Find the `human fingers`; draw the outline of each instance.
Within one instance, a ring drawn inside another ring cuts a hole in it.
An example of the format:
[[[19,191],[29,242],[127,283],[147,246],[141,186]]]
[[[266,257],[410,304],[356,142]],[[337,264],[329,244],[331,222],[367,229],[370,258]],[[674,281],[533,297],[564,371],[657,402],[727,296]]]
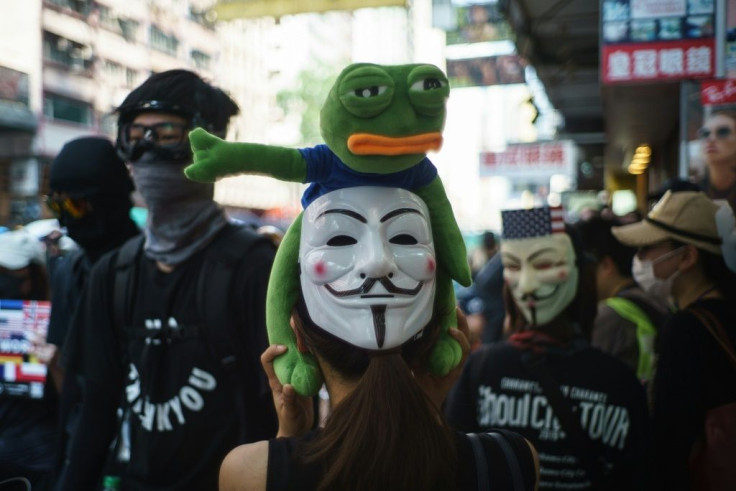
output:
[[[286,352],[287,348],[285,345],[271,345],[261,354],[261,363],[267,376],[271,390],[275,393],[282,393],[283,388],[275,373],[273,365],[273,360],[280,355]]]

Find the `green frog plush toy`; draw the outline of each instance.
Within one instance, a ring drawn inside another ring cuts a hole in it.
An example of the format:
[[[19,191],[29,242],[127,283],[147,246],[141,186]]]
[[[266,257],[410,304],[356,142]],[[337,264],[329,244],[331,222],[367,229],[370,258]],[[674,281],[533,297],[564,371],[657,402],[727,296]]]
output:
[[[338,77],[321,110],[320,129],[326,145],[299,149],[249,143],[226,142],[200,128],[191,132],[189,136],[193,152],[193,164],[185,169],[186,176],[194,181],[211,182],[220,177],[238,174],[260,174],[287,181],[310,183],[302,198],[304,209],[315,199],[330,191],[359,186],[382,186],[403,188],[416,193],[428,205],[437,255],[437,286],[434,309],[441,333],[430,354],[428,370],[438,375],[445,375],[461,361],[461,347],[448,333],[449,327],[456,326],[455,303],[452,279],[467,287],[471,281],[465,246],[449,202],[436,169],[426,156],[427,151],[441,148],[449,86],[447,78],[439,68],[426,64],[387,66],[359,63],[347,66]],[[289,383],[301,395],[313,395],[321,388],[322,378],[316,362],[310,354],[300,352],[290,325],[290,315],[299,298],[299,250],[302,218],[301,213],[289,228],[278,249],[268,286],[266,317],[269,340],[272,344],[284,344],[289,349],[274,362],[276,374],[283,384]]]

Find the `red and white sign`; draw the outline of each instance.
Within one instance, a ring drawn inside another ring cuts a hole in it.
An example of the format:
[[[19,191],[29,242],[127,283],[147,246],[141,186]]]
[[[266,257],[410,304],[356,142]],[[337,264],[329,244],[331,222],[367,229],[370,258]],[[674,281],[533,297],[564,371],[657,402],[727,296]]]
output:
[[[602,49],[602,82],[607,83],[636,82],[698,78],[710,78],[714,76],[715,70],[715,43],[713,39],[684,40],[675,42],[664,42],[608,45],[604,45]]]
[[[561,174],[572,175],[575,170],[576,149],[573,141],[555,141],[553,142],[541,142],[509,145],[504,152],[484,152],[480,154],[480,176],[531,177],[549,177],[555,174]]]
[[[736,104],[736,80],[730,79],[726,79],[724,80],[720,80],[704,82],[701,83],[701,104],[705,106],[721,105],[726,104]]]
[[[670,17],[682,17],[686,15],[686,0],[630,0],[631,14],[631,19]]]

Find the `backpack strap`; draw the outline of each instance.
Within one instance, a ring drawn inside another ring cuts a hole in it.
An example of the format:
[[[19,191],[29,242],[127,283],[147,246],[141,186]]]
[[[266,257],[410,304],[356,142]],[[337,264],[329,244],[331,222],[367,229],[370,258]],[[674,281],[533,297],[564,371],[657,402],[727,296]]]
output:
[[[639,352],[638,356],[637,371],[637,377],[641,380],[651,380],[654,362],[654,345],[657,334],[657,330],[652,321],[645,311],[631,299],[620,297],[612,297],[605,300],[606,305],[613,309],[619,316],[632,323],[636,326],[636,335]]]
[[[467,436],[469,438],[474,457],[478,490],[481,491],[490,489],[490,484],[486,459],[486,456],[478,434],[474,433],[468,433]]]
[[[700,308],[689,308],[688,311],[697,317],[710,333],[725,352],[732,365],[736,368],[736,353],[727,333],[719,321],[710,311]]]
[[[113,309],[114,329],[120,340],[124,334],[124,326],[129,325],[129,318],[134,300],[134,292],[138,271],[138,261],[142,253],[145,237],[141,234],[129,240],[122,245],[118,251],[114,269],[115,274],[113,300]]]

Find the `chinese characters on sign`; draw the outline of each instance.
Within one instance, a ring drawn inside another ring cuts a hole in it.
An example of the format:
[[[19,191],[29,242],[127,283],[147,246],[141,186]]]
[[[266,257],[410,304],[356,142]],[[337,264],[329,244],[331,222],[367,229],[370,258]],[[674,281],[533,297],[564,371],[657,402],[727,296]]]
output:
[[[715,53],[714,0],[603,0],[602,17],[601,67],[603,83],[637,82],[702,78],[709,78],[714,75],[716,67]]]
[[[730,79],[726,79],[724,80],[720,80],[704,82],[701,83],[701,104],[704,106],[718,106],[726,104],[736,104],[736,80]]]
[[[548,177],[555,174],[563,174],[570,175],[574,172],[576,155],[574,142],[570,141],[555,141],[551,142],[538,142],[534,143],[509,145],[504,152],[484,152],[480,154],[480,176],[535,177],[544,176]]]

